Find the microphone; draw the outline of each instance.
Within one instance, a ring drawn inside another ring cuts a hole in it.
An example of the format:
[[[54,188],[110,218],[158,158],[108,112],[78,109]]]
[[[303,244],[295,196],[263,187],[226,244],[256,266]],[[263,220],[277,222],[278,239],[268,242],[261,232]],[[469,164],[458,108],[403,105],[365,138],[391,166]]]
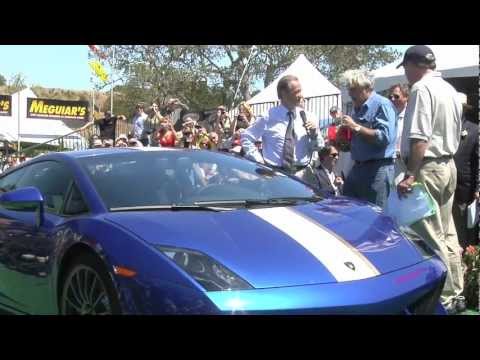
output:
[[[306,129],[306,124],[307,120],[305,111],[301,110],[300,113],[301,118],[303,123],[303,125]],[[313,129],[309,131],[307,131],[307,132],[310,138],[313,140],[316,138],[316,131],[317,130]]]

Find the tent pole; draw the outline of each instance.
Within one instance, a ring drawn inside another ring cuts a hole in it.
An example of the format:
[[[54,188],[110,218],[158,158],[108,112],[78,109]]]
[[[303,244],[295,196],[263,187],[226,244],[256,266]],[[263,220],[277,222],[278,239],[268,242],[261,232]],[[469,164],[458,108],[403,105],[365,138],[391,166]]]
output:
[[[115,56],[115,45],[112,45],[113,49],[111,67],[111,94],[110,111],[113,116],[113,96],[114,84],[113,80],[114,76]]]
[[[19,159],[20,155],[21,146],[20,135],[20,91],[18,92],[17,109],[18,130],[17,135],[17,156]]]
[[[254,46],[256,45],[252,45],[248,59],[243,71],[240,79],[232,101],[231,109],[233,109],[236,97],[240,87],[242,81],[249,64],[251,58],[256,47]]]

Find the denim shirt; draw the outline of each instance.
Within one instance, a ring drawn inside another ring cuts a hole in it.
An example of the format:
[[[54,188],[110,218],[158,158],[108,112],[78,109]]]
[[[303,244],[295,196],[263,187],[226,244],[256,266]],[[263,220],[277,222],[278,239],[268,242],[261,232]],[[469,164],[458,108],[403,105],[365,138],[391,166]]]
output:
[[[351,156],[354,161],[365,161],[374,159],[395,158],[395,149],[397,133],[396,113],[393,104],[386,98],[377,94],[376,92],[372,92],[371,96],[367,100],[359,109],[354,109],[352,116],[355,122],[364,127],[376,130],[375,143],[368,142],[362,135],[354,134],[351,143]]]

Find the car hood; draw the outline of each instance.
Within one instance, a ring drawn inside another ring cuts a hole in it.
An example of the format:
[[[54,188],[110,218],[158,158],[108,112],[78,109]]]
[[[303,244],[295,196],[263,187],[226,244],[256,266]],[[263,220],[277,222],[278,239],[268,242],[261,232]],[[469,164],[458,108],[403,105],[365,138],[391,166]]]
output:
[[[107,214],[106,219],[134,233],[150,244],[195,250],[206,254],[222,264],[257,288],[264,288],[351,281],[369,278],[410,266],[423,260],[416,248],[398,232],[391,218],[384,216],[379,209],[367,203],[345,198],[334,198],[304,205],[233,210],[220,212],[200,211],[170,211],[120,212]]]

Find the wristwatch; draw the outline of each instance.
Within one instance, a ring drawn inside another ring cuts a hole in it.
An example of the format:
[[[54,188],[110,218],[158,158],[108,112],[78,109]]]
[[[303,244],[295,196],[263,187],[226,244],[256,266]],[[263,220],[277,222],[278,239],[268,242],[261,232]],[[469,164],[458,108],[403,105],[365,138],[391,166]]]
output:
[[[358,125],[353,126],[353,129],[355,133],[358,133],[360,131],[361,127],[361,126],[357,124]]]

